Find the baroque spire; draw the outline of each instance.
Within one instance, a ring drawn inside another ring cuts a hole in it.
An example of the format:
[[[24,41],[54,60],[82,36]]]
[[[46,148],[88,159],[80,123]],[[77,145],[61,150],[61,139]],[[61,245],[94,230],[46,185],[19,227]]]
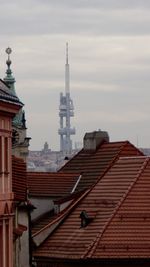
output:
[[[10,54],[12,53],[12,50],[9,46],[5,51],[8,56],[8,57],[6,61],[7,68],[6,71],[6,75],[4,79],[4,81],[7,85],[13,94],[18,97],[15,90],[15,79],[12,74],[11,65],[12,62],[10,58]],[[21,128],[20,127],[26,128],[25,114],[23,110],[24,109],[20,109],[19,111],[13,119],[13,126]]]
[[[16,95],[15,88],[14,83],[15,85],[15,78],[13,77],[11,67],[10,68],[12,61],[11,63],[10,56],[11,52],[12,54],[12,50],[9,46],[8,48],[6,48],[5,52],[7,53],[8,57],[6,63],[7,67],[6,71],[6,75],[4,79],[4,81],[8,86],[14,95]]]

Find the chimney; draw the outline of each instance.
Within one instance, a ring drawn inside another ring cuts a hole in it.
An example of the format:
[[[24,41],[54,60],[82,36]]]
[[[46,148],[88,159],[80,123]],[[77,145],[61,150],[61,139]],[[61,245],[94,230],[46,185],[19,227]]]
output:
[[[95,151],[100,144],[104,142],[109,142],[109,136],[107,132],[105,131],[98,130],[100,131],[89,132],[91,133],[86,133],[84,137],[84,150],[91,150]]]

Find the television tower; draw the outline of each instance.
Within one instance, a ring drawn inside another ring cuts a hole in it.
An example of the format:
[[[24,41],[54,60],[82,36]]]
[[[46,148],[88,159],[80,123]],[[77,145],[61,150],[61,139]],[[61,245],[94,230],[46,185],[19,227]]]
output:
[[[60,127],[58,131],[58,132],[60,136],[60,151],[62,151],[64,155],[70,155],[72,152],[72,144],[71,135],[74,135],[75,133],[75,128],[71,128],[70,118],[74,116],[74,109],[73,102],[70,97],[70,76],[69,72],[68,53],[68,43],[66,43],[66,55],[65,74],[65,96],[61,91],[60,96],[59,114],[60,120]]]

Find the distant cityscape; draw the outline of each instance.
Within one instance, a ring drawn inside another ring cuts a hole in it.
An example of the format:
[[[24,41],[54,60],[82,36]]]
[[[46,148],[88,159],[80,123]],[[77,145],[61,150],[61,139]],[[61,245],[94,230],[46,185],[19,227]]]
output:
[[[46,141],[43,148],[40,152],[40,150],[34,151],[29,151],[29,154],[27,160],[27,167],[29,171],[51,172],[55,172],[57,171],[81,149],[82,144],[80,143],[76,143],[75,149],[72,150],[72,153],[67,156],[64,155],[63,151],[52,151],[49,147],[48,143]]]
[[[75,147],[76,148],[72,150],[72,154],[71,154],[68,156],[64,156],[63,152],[61,151],[54,151],[50,149],[48,144],[46,141],[45,143],[42,150],[33,151],[31,150],[29,151],[29,155],[27,159],[27,167],[29,171],[33,171],[48,172],[57,172],[64,164],[78,153],[82,147],[82,143],[77,143]],[[140,148],[140,149],[146,156],[150,156],[150,148]]]

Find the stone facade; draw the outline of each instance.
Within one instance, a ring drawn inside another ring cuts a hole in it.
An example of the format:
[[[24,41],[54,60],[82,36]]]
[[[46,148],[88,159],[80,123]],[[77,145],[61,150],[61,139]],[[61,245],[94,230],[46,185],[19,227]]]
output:
[[[4,84],[2,80],[0,80],[0,266],[5,267],[13,267],[13,214],[14,212],[13,207],[13,203],[14,197],[13,199],[12,184],[12,142],[11,138],[12,134],[12,120],[13,116],[17,113],[22,106],[18,98],[12,95],[9,91],[8,87]]]

